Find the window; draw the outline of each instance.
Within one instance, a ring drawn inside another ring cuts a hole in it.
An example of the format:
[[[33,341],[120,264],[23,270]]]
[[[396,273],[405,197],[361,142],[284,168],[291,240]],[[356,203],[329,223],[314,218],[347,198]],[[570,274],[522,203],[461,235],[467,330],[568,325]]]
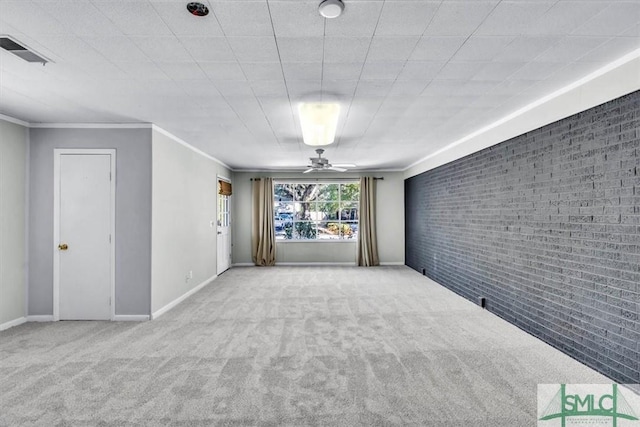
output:
[[[303,240],[307,241],[344,240],[356,240],[358,231],[359,205],[359,182],[326,183],[276,183],[274,185],[274,202],[275,230],[277,240]]]

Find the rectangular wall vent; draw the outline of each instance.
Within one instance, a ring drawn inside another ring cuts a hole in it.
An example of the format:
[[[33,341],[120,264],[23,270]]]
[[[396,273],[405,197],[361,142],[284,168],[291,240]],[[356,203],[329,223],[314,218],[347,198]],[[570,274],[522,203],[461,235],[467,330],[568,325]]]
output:
[[[17,56],[29,62],[35,62],[45,64],[50,61],[42,56],[27,48],[8,36],[0,36],[0,47]]]

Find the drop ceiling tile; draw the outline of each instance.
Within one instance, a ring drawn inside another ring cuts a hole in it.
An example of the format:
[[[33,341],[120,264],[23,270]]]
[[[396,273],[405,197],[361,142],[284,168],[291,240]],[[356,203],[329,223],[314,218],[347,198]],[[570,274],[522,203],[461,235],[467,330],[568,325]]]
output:
[[[608,63],[613,61],[640,48],[640,39],[633,37],[616,37],[600,45],[596,48],[580,58],[580,61],[593,62],[604,62]]]
[[[210,79],[215,81],[220,80],[226,80],[245,81],[246,79],[243,70],[237,62],[233,61],[234,62],[200,62],[199,64],[202,69]]]
[[[92,4],[88,2],[83,2],[81,7],[77,7],[79,3],[71,1],[60,1],[52,3],[46,2],[39,5],[49,14],[74,34],[82,36],[87,35],[101,35],[110,36],[122,34],[120,30],[100,11]]]
[[[320,80],[322,77],[322,63],[318,62],[302,63],[303,62],[290,63],[282,62],[282,68],[284,72],[284,76],[286,80]]]
[[[602,37],[581,37],[569,36],[563,38],[557,43],[535,58],[536,61],[549,62],[574,61],[582,57],[608,40],[610,38]]]
[[[72,35],[58,36],[52,35],[42,39],[36,44],[28,44],[29,46],[46,55],[56,63],[67,62],[71,62],[76,63],[101,61],[107,58],[79,37]],[[21,38],[19,41],[23,41]]]
[[[318,13],[318,1],[301,1],[294,2],[269,1],[269,6],[274,29],[277,37],[322,37],[324,34],[324,19]]]
[[[551,76],[554,73],[566,66],[566,63],[552,62],[530,62],[511,75],[508,79],[515,80],[528,80],[539,81],[544,80]]]
[[[27,1],[0,1],[0,17],[4,34],[7,24],[17,31],[35,35],[62,35],[68,33],[68,28],[63,25],[47,12],[48,8],[44,8]],[[13,31],[5,33],[9,34],[15,34]]]
[[[432,2],[400,1],[396,1],[392,3],[384,3],[378,24],[375,32],[376,36],[422,35],[434,16],[440,4]]]
[[[402,71],[405,64],[403,61],[396,62],[392,61],[382,62],[371,62],[367,61],[364,65],[361,78],[365,80],[375,80],[379,79],[388,80],[395,80]]]
[[[206,80],[207,76],[198,64],[193,62],[163,62],[158,64],[161,69],[173,80]]]
[[[104,15],[118,27],[123,34],[130,35],[172,35],[171,31],[155,10],[146,0],[132,0],[127,2],[99,2],[95,3],[95,7],[99,9]]]
[[[559,36],[523,36],[515,39],[494,57],[492,61],[501,62],[527,62],[536,57],[557,43],[563,37]]]
[[[322,81],[322,92],[327,93],[339,99],[344,100],[350,100],[353,95],[354,95],[358,82],[357,80],[326,80],[326,79]]]
[[[283,62],[321,62],[323,55],[323,39],[319,37],[279,37],[277,41],[281,60]]]
[[[448,1],[441,4],[434,18],[425,31],[425,35],[436,36],[454,35],[467,36],[473,33],[491,12],[499,1],[496,0],[492,1],[468,1],[460,2]]]
[[[410,57],[410,60],[415,61],[447,61],[458,51],[465,41],[467,37],[451,36],[446,36],[444,37],[422,37],[415,48]]]
[[[194,60],[199,61],[221,61],[219,62],[235,61],[236,58],[226,39],[222,37],[206,37],[184,36],[180,38],[180,42],[189,53]]]
[[[368,55],[367,56],[367,61],[404,61],[408,59],[419,41],[419,37],[410,36],[404,37],[391,37],[375,36],[372,40]]]
[[[105,58],[111,61],[136,61],[140,62],[149,60],[141,50],[126,36],[115,36],[111,37],[102,36],[98,37],[84,37],[83,40]]]
[[[454,56],[453,59],[459,61],[491,61],[513,41],[515,37],[511,36],[491,36],[487,37],[483,36],[472,36],[466,41]]]
[[[416,61],[408,61],[399,75],[398,80],[430,81],[438,74],[445,64],[444,62]]]
[[[549,10],[544,15],[533,21],[529,27],[523,29],[523,34],[538,35],[565,35],[571,33],[588,20],[592,18],[609,5],[609,2],[599,1],[559,1]]]
[[[540,79],[531,80],[519,79],[513,79],[503,81],[498,84],[494,87],[491,90],[485,97],[499,97],[501,98],[514,96],[536,84]],[[494,106],[498,104],[494,104]]]
[[[368,38],[356,37],[326,37],[324,43],[324,63],[361,63],[365,61],[369,49],[370,39]]]
[[[344,80],[348,81],[355,80],[359,79],[363,67],[363,63],[326,63],[326,61],[323,65],[323,78],[329,80]]]
[[[257,80],[249,83],[256,97],[272,97],[287,98],[287,88],[284,81],[280,80]]]
[[[225,1],[221,2],[215,2],[212,8],[226,36],[273,36],[273,30],[269,13],[269,7],[266,1]]]
[[[527,62],[492,62],[485,65],[478,69],[471,79],[475,80],[502,81],[524,66]]]
[[[518,35],[522,34],[523,28],[529,27],[534,20],[542,15],[550,9],[557,1],[525,1],[519,0],[517,1],[501,1],[473,34],[478,35]]]
[[[387,95],[391,88],[394,82],[393,80],[360,80],[356,89],[355,96],[358,97],[383,97]]]
[[[243,70],[245,75],[249,81],[260,80],[271,80],[283,78],[282,65],[278,62],[244,62],[240,64]]]
[[[114,62],[114,64],[124,71],[132,78],[138,80],[168,80],[169,78],[156,63],[148,62],[127,61],[125,62]]]
[[[464,62],[450,61],[442,67],[442,68],[434,78],[438,80],[465,80],[469,79],[477,73],[477,70],[488,64],[485,62]]]
[[[247,62],[279,62],[280,60],[274,38],[264,37],[226,37],[238,61],[242,63]]]
[[[178,36],[186,35],[199,36],[219,37],[224,35],[215,16],[215,10],[206,17],[197,17],[189,13],[186,9],[186,3],[181,1],[151,1],[150,5],[159,15],[170,29],[172,33]]]
[[[573,35],[602,36],[615,36],[621,34],[626,30],[635,26],[640,22],[640,1],[631,1],[629,2],[611,2],[609,6],[579,27],[572,33]]]
[[[167,37],[143,36],[131,37],[131,39],[146,56],[148,58],[153,61],[160,62],[185,61],[191,61],[192,57],[177,38],[171,36]],[[206,60],[206,58],[197,58],[193,58],[197,60],[199,59]]]
[[[320,80],[289,80],[286,84],[291,103],[316,101],[324,96],[328,96],[331,94],[326,94],[321,91],[322,88]]]
[[[249,82],[243,81],[223,81],[215,82],[219,93],[225,98],[229,97],[248,96],[255,96]]]
[[[373,36],[382,8],[382,2],[349,2],[345,9],[345,12],[341,15],[339,19],[330,19],[325,21],[325,35],[328,36],[369,37]]]
[[[406,101],[408,97],[415,97],[420,95],[427,85],[429,81],[405,80],[398,80],[394,82],[392,87],[388,94],[389,97],[398,97],[404,101]]]

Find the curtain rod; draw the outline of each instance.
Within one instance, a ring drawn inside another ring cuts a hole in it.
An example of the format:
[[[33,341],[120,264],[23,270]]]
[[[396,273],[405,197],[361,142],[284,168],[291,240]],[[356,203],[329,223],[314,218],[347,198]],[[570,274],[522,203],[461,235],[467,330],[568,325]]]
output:
[[[276,180],[291,181],[315,181],[319,182],[324,181],[340,181],[355,180],[359,180],[360,177],[351,178],[347,177],[343,178],[308,178],[286,177],[278,177],[272,179]],[[374,180],[384,180],[384,177],[373,177]],[[261,180],[261,178],[250,178],[250,181],[257,181]]]

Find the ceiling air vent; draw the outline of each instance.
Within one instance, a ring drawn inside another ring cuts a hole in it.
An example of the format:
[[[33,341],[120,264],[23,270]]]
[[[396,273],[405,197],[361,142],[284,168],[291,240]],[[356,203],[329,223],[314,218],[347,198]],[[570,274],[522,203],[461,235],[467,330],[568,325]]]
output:
[[[0,47],[12,53],[29,62],[35,62],[45,64],[50,61],[42,56],[27,48],[17,42],[13,39],[7,36],[0,36]]]

